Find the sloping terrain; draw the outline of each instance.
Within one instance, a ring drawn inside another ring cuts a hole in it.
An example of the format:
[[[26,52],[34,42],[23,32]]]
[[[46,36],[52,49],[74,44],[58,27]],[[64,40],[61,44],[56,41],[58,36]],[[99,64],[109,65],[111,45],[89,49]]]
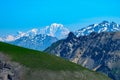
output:
[[[67,59],[71,61],[82,65],[83,66],[92,70],[104,73],[110,77],[114,80],[120,80],[120,32],[105,32],[99,33],[99,34],[94,32],[87,36],[83,36],[77,37],[71,32],[68,37],[67,39],[61,40],[55,43],[50,47],[45,50],[45,52],[51,53],[61,57]]]
[[[92,71],[88,70],[85,68],[81,67],[81,66],[65,60],[58,57],[41,52],[24,48],[0,42],[0,80],[34,80],[111,80],[111,79],[102,74]]]

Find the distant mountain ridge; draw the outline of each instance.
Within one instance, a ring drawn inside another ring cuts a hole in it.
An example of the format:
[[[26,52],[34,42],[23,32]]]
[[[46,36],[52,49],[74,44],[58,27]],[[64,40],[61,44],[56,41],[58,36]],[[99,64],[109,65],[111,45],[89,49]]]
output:
[[[5,38],[0,38],[0,42],[1,41],[9,43],[20,46],[32,49],[39,50],[43,50],[50,46],[50,45],[60,39],[66,38],[69,32],[70,31],[61,24],[54,23],[49,26],[46,26],[46,27],[42,29],[38,29],[34,28],[31,30],[24,32],[19,31],[16,36],[10,35],[9,35]]]
[[[27,36],[32,36],[32,37],[40,34],[49,35],[47,36],[55,37],[60,40],[61,39],[62,39],[68,36],[68,33],[71,31],[63,26],[65,25],[54,23],[49,26],[45,26],[47,27],[40,29],[34,28],[28,31],[24,32],[18,31],[16,36],[12,35],[8,35],[5,37],[4,38],[0,37],[0,41],[4,41],[5,42],[9,41],[13,41],[20,38],[20,37]],[[102,22],[98,24],[93,24],[86,27],[78,30],[74,32],[73,30],[74,34],[78,37],[81,36],[88,35],[93,32],[101,33],[102,32],[113,32],[120,31],[120,25],[114,22],[102,21],[104,22]]]
[[[77,37],[81,36],[88,35],[93,32],[101,33],[102,32],[113,32],[120,31],[120,25],[114,22],[102,21],[104,22],[102,22],[98,24],[93,24],[81,29],[80,29],[76,31],[75,30],[75,34]]]
[[[4,38],[0,37],[0,41],[5,41],[5,42],[9,41],[13,41],[22,37],[28,36],[33,37],[40,34],[49,36],[54,37],[58,38],[56,39],[61,39],[67,37],[68,33],[70,32],[68,28],[67,30],[66,26],[65,28],[64,25],[56,23],[51,24],[50,26],[46,26],[45,28],[40,29],[34,28],[25,32],[18,31],[17,34],[18,35],[8,35],[5,37]]]
[[[54,23],[49,26],[44,27],[46,28],[40,29],[34,28],[28,31],[24,32],[19,31],[16,36],[10,35],[9,35],[5,38],[0,37],[0,41],[6,42],[16,45],[32,49],[39,50],[43,50],[50,46],[50,45],[58,40],[63,39],[65,39],[68,35],[68,34],[70,31],[61,24]],[[102,32],[113,32],[120,31],[120,25],[114,22],[102,21],[104,22],[102,22],[98,24],[94,24],[90,25],[87,27],[80,29],[79,30],[74,32],[75,36],[79,37],[80,36],[88,35],[93,32],[101,33]]]
[[[30,49],[39,50],[41,51],[45,49],[51,45],[53,43],[59,40],[55,37],[52,37],[47,35],[41,34],[38,35],[33,36],[35,37],[28,36],[24,36],[14,41],[8,42],[8,43],[20,46],[25,47]]]

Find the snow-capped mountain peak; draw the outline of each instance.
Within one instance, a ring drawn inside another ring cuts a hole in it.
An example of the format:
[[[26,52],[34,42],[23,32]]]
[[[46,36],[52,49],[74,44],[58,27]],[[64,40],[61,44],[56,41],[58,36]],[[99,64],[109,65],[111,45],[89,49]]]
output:
[[[54,37],[58,37],[56,38],[61,39],[67,37],[67,36],[70,31],[66,28],[65,29],[64,25],[55,23],[54,23],[49,26],[44,27],[46,28],[40,29],[39,33],[41,34],[45,33],[44,34]]]
[[[63,25],[62,24],[52,23],[54,24],[50,24],[52,25],[48,27],[48,33],[49,31],[48,35],[55,37],[55,35],[57,31],[57,30],[61,30],[63,27]]]
[[[68,36],[69,30],[66,28],[62,26],[64,25],[60,24],[55,23],[51,24],[50,28],[50,32],[47,34],[52,36],[55,37],[57,36],[59,39],[66,37],[67,34]]]
[[[4,41],[2,42],[6,41],[4,42],[14,41],[22,37],[27,37],[31,38],[31,39],[35,37],[35,36],[40,34],[45,36],[45,35],[53,37],[57,37],[55,38],[60,39],[67,37],[67,36],[70,31],[66,28],[65,29],[64,25],[56,23],[51,24],[50,26],[46,26],[46,27],[41,29],[37,28],[39,29],[35,28],[34,28],[25,32],[19,31],[18,30],[17,34],[13,35],[7,35],[7,36],[3,38],[2,36],[0,39],[0,41]]]
[[[88,35],[93,32],[101,33],[102,32],[111,32],[120,31],[120,25],[114,22],[102,21],[104,22],[102,22],[98,24],[93,24],[79,30],[75,32],[75,33],[77,37],[81,36]]]

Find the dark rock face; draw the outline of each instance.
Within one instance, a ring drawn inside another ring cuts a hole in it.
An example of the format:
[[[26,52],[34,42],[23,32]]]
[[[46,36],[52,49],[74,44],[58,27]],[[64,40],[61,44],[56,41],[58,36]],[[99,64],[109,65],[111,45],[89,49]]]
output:
[[[110,77],[114,80],[120,80],[120,75],[119,77],[120,71],[120,32],[103,32],[98,34],[94,32],[87,36],[85,36],[75,37],[72,33],[70,33],[67,39],[63,40],[56,44],[58,45],[54,47],[52,46],[48,48],[45,51],[50,53],[53,54],[55,53],[55,55],[62,57],[76,63],[80,64],[85,67],[91,69],[95,71],[98,71],[104,73]],[[52,44],[54,45],[57,43]],[[72,36],[70,35],[72,34]],[[52,50],[51,48],[52,47]]]
[[[13,79],[15,74],[13,73],[12,66],[4,62],[0,61],[0,79],[3,80],[15,80]]]
[[[13,62],[11,62],[9,58],[1,53],[0,54],[0,80],[22,80],[23,77],[25,73],[25,68],[23,68],[20,64]]]

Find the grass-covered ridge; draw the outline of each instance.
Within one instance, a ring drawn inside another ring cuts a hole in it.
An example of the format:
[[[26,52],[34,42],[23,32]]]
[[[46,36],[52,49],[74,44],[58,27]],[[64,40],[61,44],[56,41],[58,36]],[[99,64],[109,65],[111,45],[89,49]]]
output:
[[[12,58],[12,60],[18,62],[23,65],[30,68],[35,69],[43,69],[58,70],[78,70],[83,69],[85,68],[81,67],[80,66],[73,63],[60,58],[52,55],[49,55],[49,54],[38,51],[33,50],[20,47],[4,43],[0,42],[0,52],[2,52],[6,54]]]

